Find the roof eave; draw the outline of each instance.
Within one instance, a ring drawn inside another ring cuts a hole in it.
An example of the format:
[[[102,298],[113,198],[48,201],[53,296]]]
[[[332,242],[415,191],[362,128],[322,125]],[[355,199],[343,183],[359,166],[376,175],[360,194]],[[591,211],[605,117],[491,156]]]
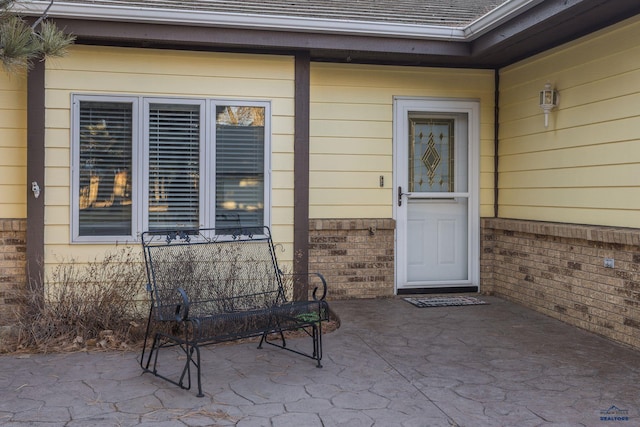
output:
[[[541,2],[543,0],[510,0],[467,26],[461,27],[347,20],[251,14],[243,14],[161,8],[146,8],[95,4],[85,5],[75,3],[55,2],[48,12],[48,17],[78,19],[182,25],[292,31],[296,32],[336,34],[432,40],[461,41],[470,41],[489,31],[509,19]],[[41,16],[48,6],[48,2],[18,2],[15,6],[16,12],[28,16]]]
[[[463,29],[465,40],[470,41],[476,39],[517,16],[525,12],[544,1],[545,0],[511,0],[502,4],[468,25]]]

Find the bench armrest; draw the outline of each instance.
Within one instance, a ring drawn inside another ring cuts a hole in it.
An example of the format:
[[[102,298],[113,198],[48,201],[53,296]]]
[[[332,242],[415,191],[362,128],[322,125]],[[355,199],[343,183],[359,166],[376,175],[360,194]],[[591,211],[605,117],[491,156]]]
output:
[[[281,276],[289,276],[293,278],[306,276],[308,278],[314,276],[318,278],[322,282],[318,285],[311,284],[311,280],[309,280],[309,286],[314,286],[312,293],[312,297],[314,301],[324,301],[326,297],[327,293],[327,284],[325,279],[323,275],[319,273],[315,272],[311,272],[306,274],[302,273],[284,273],[280,271]]]
[[[327,294],[327,284],[325,279],[323,275],[319,273],[309,273],[310,276],[317,276],[320,280],[322,285],[321,294],[321,295],[318,299],[318,293],[319,287],[315,286],[312,293],[312,296],[315,301],[324,301]]]
[[[174,312],[176,321],[183,321],[188,319],[189,317],[190,300],[183,288],[180,287],[175,290],[182,296],[183,304],[176,305],[175,314]]]

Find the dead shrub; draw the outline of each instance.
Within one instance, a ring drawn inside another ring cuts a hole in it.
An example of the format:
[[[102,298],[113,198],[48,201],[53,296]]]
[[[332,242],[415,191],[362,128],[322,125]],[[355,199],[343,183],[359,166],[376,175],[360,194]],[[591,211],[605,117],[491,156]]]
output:
[[[77,263],[74,259],[59,263],[47,278],[44,291],[40,289],[27,291],[24,297],[22,308],[17,314],[17,322],[12,332],[13,342],[11,346],[4,345],[5,349],[12,347],[16,350],[44,352],[81,350],[87,348],[126,348],[140,340],[144,333],[144,324],[148,306],[145,288],[146,277],[140,252],[131,247],[124,247],[108,253],[102,258],[86,263]]]

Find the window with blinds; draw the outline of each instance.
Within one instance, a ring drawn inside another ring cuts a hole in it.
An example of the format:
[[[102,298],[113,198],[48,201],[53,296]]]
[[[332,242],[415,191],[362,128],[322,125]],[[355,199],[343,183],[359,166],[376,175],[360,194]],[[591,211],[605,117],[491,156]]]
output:
[[[101,236],[130,235],[132,226],[132,183],[131,179],[133,138],[132,133],[132,103],[81,101],[79,105],[79,149],[78,216],[79,236]]]
[[[180,227],[197,228],[200,223],[199,207],[200,157],[200,105],[160,104],[150,104],[148,116],[149,199],[148,214],[149,229],[154,230]]]
[[[74,195],[71,216],[73,242],[107,242],[132,239],[142,231],[173,228],[222,227],[261,227],[269,224],[269,172],[269,102],[218,101],[210,99],[181,99],[131,96],[73,95],[72,133],[73,169],[72,191]]]
[[[255,227],[264,225],[264,201],[265,167],[264,159],[265,145],[265,136],[264,127],[265,111],[264,107],[240,106],[216,106],[216,194],[215,217],[216,227]]]

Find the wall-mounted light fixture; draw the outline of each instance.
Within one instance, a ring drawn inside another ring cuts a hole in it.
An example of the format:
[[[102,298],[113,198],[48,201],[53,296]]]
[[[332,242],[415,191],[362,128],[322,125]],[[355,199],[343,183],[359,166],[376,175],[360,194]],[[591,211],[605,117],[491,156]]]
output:
[[[544,89],[540,93],[540,106],[543,110],[545,117],[545,128],[548,127],[548,116],[550,111],[555,108],[558,104],[558,94],[556,90],[552,87],[550,83],[546,83]]]
[[[31,187],[31,191],[33,192],[34,196],[37,199],[39,197],[41,190],[38,183],[35,181],[33,181]]]

